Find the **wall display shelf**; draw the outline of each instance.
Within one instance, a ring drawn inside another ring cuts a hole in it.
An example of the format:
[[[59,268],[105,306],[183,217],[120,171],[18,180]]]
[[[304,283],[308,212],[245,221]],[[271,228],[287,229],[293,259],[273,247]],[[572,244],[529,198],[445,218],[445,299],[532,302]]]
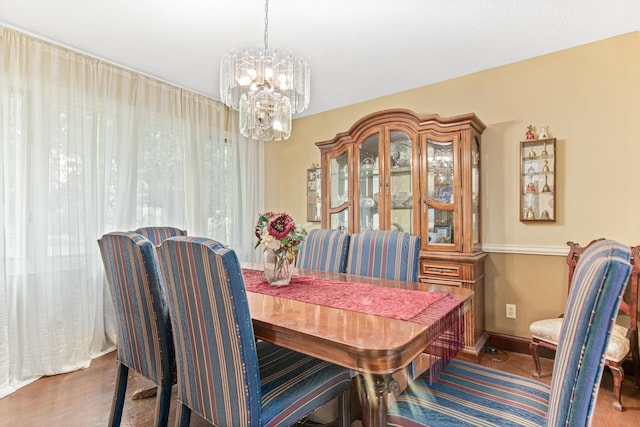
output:
[[[519,217],[521,222],[556,222],[556,162],[556,138],[551,138],[521,141],[519,154],[520,160],[520,206]]]
[[[343,230],[350,233],[357,233],[368,229],[404,231],[421,237],[419,280],[426,284],[462,287],[475,291],[470,315],[465,316],[465,352],[480,355],[487,336],[484,330],[484,259],[486,255],[481,248],[480,195],[480,139],[485,126],[473,113],[449,118],[442,118],[436,114],[424,116],[402,109],[392,109],[371,114],[357,121],[346,131],[338,134],[333,139],[316,143],[321,152],[322,186],[321,227]]]
[[[315,163],[310,169],[307,169],[307,222],[321,222],[321,167],[315,167]]]

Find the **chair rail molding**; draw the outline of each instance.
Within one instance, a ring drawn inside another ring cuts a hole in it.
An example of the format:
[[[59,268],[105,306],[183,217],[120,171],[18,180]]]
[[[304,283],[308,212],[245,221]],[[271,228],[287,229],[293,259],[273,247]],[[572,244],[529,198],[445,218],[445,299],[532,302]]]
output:
[[[503,253],[514,254],[537,255],[567,256],[568,252],[568,248],[565,246],[553,246],[531,245],[496,244],[490,243],[484,243],[482,246],[482,251],[489,253]]]

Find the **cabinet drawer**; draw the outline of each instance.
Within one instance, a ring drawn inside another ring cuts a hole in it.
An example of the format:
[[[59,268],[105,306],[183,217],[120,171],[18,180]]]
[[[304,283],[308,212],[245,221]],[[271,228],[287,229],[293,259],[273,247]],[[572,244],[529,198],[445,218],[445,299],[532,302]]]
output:
[[[455,265],[451,264],[426,261],[422,261],[420,265],[420,274],[425,276],[443,279],[461,279],[461,269],[459,265]]]
[[[462,282],[458,281],[444,280],[440,280],[432,278],[420,277],[419,281],[421,285],[426,285],[428,288],[423,291],[441,291],[448,292],[451,290],[448,288],[462,288]],[[423,290],[421,286],[419,290]]]

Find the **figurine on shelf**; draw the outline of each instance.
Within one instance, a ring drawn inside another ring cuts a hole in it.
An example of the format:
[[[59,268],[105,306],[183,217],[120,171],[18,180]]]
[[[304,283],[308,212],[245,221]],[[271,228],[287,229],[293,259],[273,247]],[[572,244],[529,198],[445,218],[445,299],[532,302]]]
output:
[[[541,214],[541,219],[546,220],[551,220],[549,212],[547,210],[543,210]]]
[[[535,184],[532,182],[527,185],[526,190],[527,193],[536,193],[537,191]]]
[[[530,205],[527,210],[525,215],[525,219],[528,220],[534,220],[535,218],[535,213],[532,207]]]
[[[547,173],[550,172],[550,169],[548,165],[548,160],[545,160],[544,163],[544,167],[543,165],[542,171],[543,173]]]
[[[541,139],[547,138],[546,127],[541,127],[541,130],[539,134],[538,138]]]
[[[527,127],[527,131],[525,134],[526,139],[529,140],[534,140],[535,138],[535,134],[534,136],[533,129],[534,129],[532,125],[530,125]]]
[[[399,151],[394,152],[396,153],[392,153],[391,158],[391,166],[394,167],[399,167],[400,153]]]

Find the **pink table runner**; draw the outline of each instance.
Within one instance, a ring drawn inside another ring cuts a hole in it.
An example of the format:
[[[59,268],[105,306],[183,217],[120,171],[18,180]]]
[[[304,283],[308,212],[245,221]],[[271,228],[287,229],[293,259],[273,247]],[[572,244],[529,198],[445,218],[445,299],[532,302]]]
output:
[[[267,283],[263,270],[243,269],[245,285],[247,291],[287,298],[304,302],[418,323],[429,327],[430,342],[429,353],[432,357],[431,378],[435,379],[450,358],[454,357],[460,349],[463,333],[462,310],[463,302],[455,299],[449,294],[442,292],[428,292],[372,285],[363,283],[335,281],[309,276],[293,276],[289,285],[281,287],[272,286]]]
[[[424,292],[412,290],[385,287],[362,283],[334,281],[323,279],[319,279],[313,276],[293,276],[289,285],[280,287],[272,286],[267,283],[263,272],[258,270],[243,269],[243,274],[247,291],[282,297],[310,303],[402,320],[410,320],[418,315],[432,304],[449,295],[443,292]]]

